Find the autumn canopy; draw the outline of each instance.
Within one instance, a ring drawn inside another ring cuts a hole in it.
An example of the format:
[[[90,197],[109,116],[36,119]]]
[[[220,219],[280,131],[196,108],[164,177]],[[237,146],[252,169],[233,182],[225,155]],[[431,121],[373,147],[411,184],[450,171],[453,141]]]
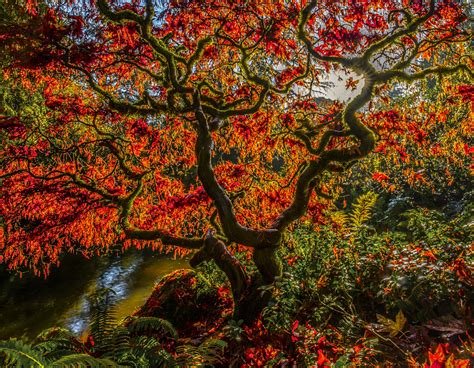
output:
[[[152,0],[134,1],[84,0],[54,1],[28,0],[20,5],[7,0],[0,28],[2,78],[10,87],[4,111],[0,111],[1,234],[0,261],[15,269],[30,269],[45,275],[66,251],[89,255],[106,253],[114,248],[151,247],[184,253],[193,251],[192,266],[213,258],[230,280],[235,299],[248,299],[257,285],[271,283],[281,272],[276,250],[284,244],[283,236],[297,220],[324,221],[323,212],[338,191],[338,182],[352,166],[371,153],[390,150],[406,154],[393,138],[395,133],[421,145],[428,132],[413,122],[420,121],[443,124],[442,111],[431,117],[428,108],[390,107],[391,96],[432,77],[451,91],[447,110],[472,101],[472,89],[466,81],[457,86],[448,78],[472,81],[473,61],[468,48],[472,41],[462,3],[450,0],[380,1],[325,0],[215,1],[175,0],[159,4]],[[250,278],[231,254],[237,251],[251,251],[259,272]],[[331,101],[322,97],[330,84],[340,79],[350,93],[347,101]],[[387,179],[385,173],[375,173],[381,182]],[[467,128],[469,117],[459,123]]]

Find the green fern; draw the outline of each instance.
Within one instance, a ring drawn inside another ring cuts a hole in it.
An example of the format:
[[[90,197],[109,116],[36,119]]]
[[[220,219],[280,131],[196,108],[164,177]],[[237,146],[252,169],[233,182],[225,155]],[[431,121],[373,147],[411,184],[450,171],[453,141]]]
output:
[[[35,340],[35,349],[41,352],[43,356],[49,359],[58,359],[68,354],[83,353],[87,352],[84,346],[68,329],[58,327],[54,327],[43,331],[39,334]]]
[[[19,340],[11,339],[0,343],[0,361],[2,367],[35,368],[59,367],[63,368],[90,367],[121,367],[109,359],[98,359],[86,354],[76,354],[69,352],[65,355],[56,359],[46,358],[43,351],[38,346],[40,345],[33,346]]]
[[[75,338],[75,337],[72,333],[72,332],[65,328],[59,327],[53,327],[45,330],[40,333],[36,338],[36,340],[40,341],[44,341],[53,339],[58,338],[68,339],[71,338]]]
[[[112,303],[112,296],[113,290],[105,288],[97,291],[89,297],[91,308],[91,312],[90,333],[94,342],[94,351],[99,353],[109,351],[113,349],[112,333],[116,324],[116,320],[115,309]]]
[[[142,362],[141,365],[135,365],[140,368],[145,367],[155,368],[168,367],[174,367],[178,365],[172,355],[162,348],[160,342],[156,338],[148,336],[138,336],[131,339],[131,348],[130,353],[134,358],[135,362],[138,358]],[[146,364],[142,363],[146,361]]]
[[[41,352],[35,350],[33,346],[17,339],[12,339],[0,342],[0,362],[6,367],[16,367],[20,368],[35,367],[48,367],[48,361],[42,356]]]
[[[130,333],[128,329],[122,326],[116,326],[107,337],[107,349],[103,352],[102,357],[109,358],[118,361],[125,355],[127,355],[130,351]]]
[[[176,360],[179,366],[185,367],[194,366],[208,366],[223,363],[223,358],[224,350],[227,345],[226,341],[215,339],[208,339],[198,346],[184,345],[177,347],[176,352],[178,356]]]
[[[54,368],[58,367],[65,368],[90,367],[98,368],[105,367],[103,368],[121,367],[120,365],[108,359],[98,359],[86,354],[71,354],[73,355],[68,355],[54,362],[48,366]]]
[[[160,346],[160,342],[155,338],[150,336],[137,336],[133,338],[132,338],[130,344],[131,342],[131,345],[135,350],[140,352],[139,356],[140,355],[145,352],[151,350],[153,350]]]
[[[148,336],[136,336],[138,335],[155,331],[162,331],[169,334],[177,339],[178,335],[171,323],[165,320],[153,317],[149,317],[133,318],[131,323],[127,327],[115,325],[115,310],[111,302],[110,291],[106,289],[97,292],[91,297],[92,315],[90,327],[90,332],[95,342],[94,351],[104,358],[110,359],[121,364],[128,366],[144,368],[147,367],[166,367],[175,366],[175,362],[171,355],[161,348],[160,342],[156,338]]]
[[[85,352],[85,350],[82,345],[78,347],[74,344],[73,344],[68,340],[52,340],[50,341],[46,341],[35,345],[35,350],[41,353],[43,357],[49,360],[54,360],[59,359],[67,355]]]
[[[155,317],[134,317],[131,322],[128,326],[129,332],[136,334],[143,333],[147,333],[155,331],[160,332],[162,331],[167,333],[173,337],[174,339],[178,339],[178,333],[171,323],[167,320]]]
[[[366,193],[359,196],[356,201],[353,205],[351,212],[346,216],[347,221],[351,230],[358,230],[371,218],[373,209],[376,203],[378,196],[379,195],[375,193],[370,191]]]

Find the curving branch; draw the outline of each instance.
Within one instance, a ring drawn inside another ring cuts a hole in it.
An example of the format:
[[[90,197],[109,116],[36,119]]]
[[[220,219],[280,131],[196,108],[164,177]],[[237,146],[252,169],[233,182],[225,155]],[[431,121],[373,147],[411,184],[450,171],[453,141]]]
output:
[[[296,137],[302,140],[306,147],[309,152],[314,155],[320,155],[325,149],[333,137],[347,137],[352,133],[348,130],[329,130],[323,133],[323,135],[320,140],[317,148],[314,148],[313,143],[312,145],[311,139],[306,133],[301,130],[297,130],[292,132]]]
[[[257,248],[261,248],[278,245],[281,235],[276,229],[260,230],[255,230],[242,226],[237,220],[231,200],[216,179],[211,162],[213,142],[210,132],[208,122],[200,103],[199,93],[196,91],[194,98],[197,136],[196,145],[196,154],[198,165],[198,177],[207,193],[214,202],[217,209],[224,233],[229,240],[247,246]]]
[[[414,45],[413,49],[411,51],[407,57],[407,51],[405,45],[404,47],[404,52],[402,57],[401,58],[391,69],[398,70],[398,69],[402,70],[409,66],[418,54],[421,46],[421,43],[417,41],[412,35],[409,36]]]
[[[207,261],[214,260],[216,264],[226,275],[230,283],[234,300],[236,303],[239,301],[248,285],[248,277],[244,269],[240,263],[227,249],[224,243],[220,240],[214,237],[212,232],[208,231],[204,240],[204,244],[199,251],[194,254],[190,261],[190,265],[194,268]]]
[[[459,64],[451,67],[441,66],[430,67],[414,73],[411,73],[399,70],[391,70],[377,74],[377,82],[381,83],[383,82],[387,82],[393,79],[409,82],[411,82],[422,79],[430,75],[447,75],[452,74],[463,71],[471,78],[474,78],[474,72],[468,66],[463,64]]]
[[[312,148],[310,141],[309,144],[314,153],[319,155],[318,159],[310,161],[310,163],[299,177],[296,185],[296,189],[293,200],[289,207],[282,212],[271,225],[271,227],[283,231],[292,223],[304,215],[306,211],[313,190],[319,183],[319,178],[322,173],[327,170],[334,171],[340,171],[339,165],[336,170],[333,162],[342,163],[348,163],[359,159],[367,155],[375,147],[375,136],[371,130],[362,123],[356,114],[358,110],[364,106],[371,98],[373,89],[375,82],[373,77],[374,71],[372,67],[367,64],[357,63],[357,70],[364,70],[367,77],[365,85],[359,94],[349,102],[344,111],[342,117],[344,123],[348,126],[349,130],[343,131],[338,131],[330,130],[324,133],[317,149]],[[360,141],[357,145],[347,148],[324,151],[332,136],[355,136]]]
[[[340,63],[342,65],[346,65],[350,63],[350,59],[342,57],[330,56],[321,55],[320,53],[316,52],[310,39],[308,34],[305,29],[307,23],[310,17],[312,11],[316,8],[317,4],[317,0],[312,0],[304,7],[300,14],[298,25],[298,38],[304,43],[308,50],[309,54],[319,61]]]
[[[324,160],[320,158],[320,159],[310,161],[309,165],[305,168],[298,178],[296,185],[296,188],[293,200],[289,207],[282,212],[271,225],[271,227],[277,229],[282,232],[292,223],[304,215],[306,211],[312,192],[317,183],[313,181],[318,175],[322,174],[328,163]]]
[[[137,172],[130,167],[126,162],[125,158],[113,143],[114,142],[110,140],[106,140],[105,139],[104,144],[110,151],[113,156],[117,159],[118,165],[119,165],[121,169],[128,178],[134,180],[141,178],[141,177],[145,174],[141,172]]]
[[[66,56],[65,66],[83,73],[89,86],[96,92],[106,99],[112,109],[122,113],[132,113],[146,115],[154,114],[161,111],[162,112],[167,111],[169,107],[163,104],[159,104],[153,101],[149,96],[145,95],[143,99],[137,103],[132,103],[118,99],[99,85],[95,80],[91,72],[80,66],[71,64],[67,59],[67,53]],[[144,100],[150,104],[150,107],[143,107],[141,104]]]
[[[405,27],[401,28],[369,46],[363,55],[363,59],[369,60],[372,55],[386,47],[402,37],[412,34],[418,30],[418,28],[432,16],[434,15],[435,11],[435,0],[430,0],[429,8],[426,14],[413,20],[411,15],[405,10],[398,10],[397,12],[404,14],[407,19],[408,23]],[[391,14],[394,14],[393,10]]]

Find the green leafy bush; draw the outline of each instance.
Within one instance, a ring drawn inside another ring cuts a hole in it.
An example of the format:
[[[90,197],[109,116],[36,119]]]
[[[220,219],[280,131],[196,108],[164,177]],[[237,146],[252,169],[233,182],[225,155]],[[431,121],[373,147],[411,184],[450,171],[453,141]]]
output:
[[[369,215],[364,215],[363,221],[351,221],[359,213],[369,213],[376,211],[374,216],[380,216],[380,208],[375,209],[375,200],[367,200],[368,196],[362,196],[346,213],[342,212],[333,217],[337,225],[329,224],[321,227],[316,231],[308,224],[301,224],[287,240],[287,246],[281,252],[285,267],[283,276],[273,285],[273,299],[262,315],[265,325],[270,332],[292,336],[301,350],[301,357],[318,358],[316,341],[324,336],[327,340],[336,339],[340,350],[337,356],[354,359],[350,349],[343,353],[343,347],[358,346],[358,357],[362,360],[362,353],[377,360],[384,354],[400,358],[401,351],[422,350],[421,334],[429,334],[434,337],[452,336],[464,336],[469,329],[471,314],[468,306],[474,303],[472,276],[473,253],[471,244],[472,224],[470,204],[453,218],[422,208],[412,208],[401,215],[395,231],[377,231],[369,225],[374,222]],[[306,349],[306,345],[313,346],[313,355]],[[300,324],[295,328],[295,321],[306,321]]]

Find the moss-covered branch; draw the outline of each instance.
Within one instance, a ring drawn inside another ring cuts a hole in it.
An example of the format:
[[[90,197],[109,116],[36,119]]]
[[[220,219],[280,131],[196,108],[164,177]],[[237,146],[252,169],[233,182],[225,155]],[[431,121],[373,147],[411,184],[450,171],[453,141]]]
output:
[[[198,177],[207,193],[213,201],[217,209],[224,233],[229,240],[241,244],[252,247],[261,248],[278,244],[280,240],[280,234],[276,229],[262,230],[257,230],[248,228],[243,226],[238,222],[234,212],[233,205],[228,195],[218,182],[213,170],[211,160],[213,143],[208,122],[200,103],[199,93],[195,92],[194,99],[196,122],[196,129],[198,136],[196,143],[196,154],[198,165]]]

